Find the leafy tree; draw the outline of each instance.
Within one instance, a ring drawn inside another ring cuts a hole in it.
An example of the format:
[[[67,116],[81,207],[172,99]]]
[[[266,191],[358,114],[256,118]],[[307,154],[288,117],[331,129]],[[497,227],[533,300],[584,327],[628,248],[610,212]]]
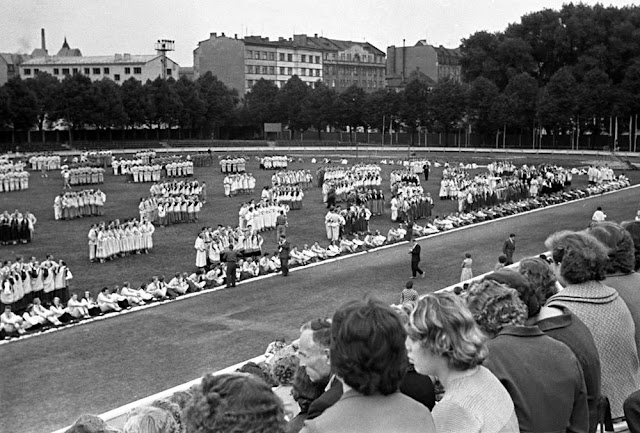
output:
[[[302,107],[302,112],[306,122],[317,130],[319,140],[321,137],[321,133],[327,126],[335,123],[335,103],[337,96],[334,90],[330,88],[323,83],[318,81],[313,89],[310,89],[309,93]]]
[[[487,78],[483,77],[479,77],[471,83],[467,90],[466,100],[467,102],[467,112],[468,118],[474,129],[484,136],[494,131],[502,125],[496,123],[494,106],[500,94],[497,86]]]
[[[96,127],[101,128],[109,129],[109,137],[112,141],[112,127],[121,127],[127,124],[127,117],[122,100],[121,90],[120,86],[113,81],[107,78],[103,78],[102,80],[93,82],[93,89],[96,106],[94,110],[93,123]]]
[[[352,85],[339,94],[336,100],[336,119],[338,126],[343,127],[349,126],[350,130],[350,142],[351,140],[351,134],[357,127],[365,125],[364,118],[364,108],[366,100],[366,93],[362,88]]]
[[[239,100],[237,91],[229,89],[226,85],[217,79],[211,72],[208,72],[197,79],[196,83],[200,97],[204,104],[204,122],[208,133],[210,128],[216,129],[221,126],[230,122],[233,118],[234,110],[237,105]]]
[[[59,103],[59,94],[61,86],[60,81],[48,73],[39,72],[25,82],[36,96],[38,112],[37,126],[41,133],[42,142],[45,143],[45,135],[44,128],[46,123],[51,124],[58,120],[57,112],[56,108]]]
[[[364,116],[365,122],[369,127],[381,130],[386,127],[383,122],[388,125],[392,116],[398,116],[400,111],[400,104],[401,94],[392,89],[386,88],[381,88],[367,95],[367,100],[365,105]]]
[[[438,83],[432,90],[429,95],[428,102],[430,110],[430,122],[436,131],[441,131],[445,133],[445,143],[448,139],[448,133],[459,125],[465,114],[465,91],[462,85],[450,79],[446,79]]]
[[[559,132],[564,132],[573,127],[572,120],[577,111],[576,106],[577,97],[576,99],[577,83],[569,68],[562,68],[552,76],[549,82],[542,90],[538,106],[540,120],[543,126],[547,126],[554,130],[554,137]]]
[[[189,129],[189,136],[193,130],[201,129],[205,122],[205,104],[200,95],[198,86],[194,81],[190,80],[185,77],[181,77],[176,83],[176,92],[181,102],[178,114],[177,121],[180,127],[180,134],[182,137],[182,129]]]
[[[278,88],[273,82],[262,79],[260,79],[254,85],[250,92],[245,96],[245,100],[248,114],[252,120],[252,123],[259,127],[262,132],[264,130],[264,123],[282,122],[285,117],[279,110],[277,102]]]
[[[11,105],[8,91],[5,85],[0,88],[0,129],[9,128],[12,126],[11,121],[12,116],[11,109]]]
[[[14,131],[23,130],[28,130],[37,124],[37,117],[38,113],[36,96],[23,80],[18,77],[14,77],[5,84],[6,99],[8,102],[8,122]]]
[[[157,136],[160,140],[160,131],[163,125],[167,125],[168,129],[177,124],[178,116],[181,109],[181,102],[176,91],[175,80],[172,78],[165,80],[158,76],[155,80],[149,81],[144,85],[148,88],[149,108],[149,119],[158,126]]]
[[[308,86],[296,75],[291,77],[279,91],[277,95],[277,103],[279,107],[279,112],[283,113],[289,128],[292,131],[305,131],[310,125],[308,118],[304,114],[303,107],[310,92]]]
[[[506,98],[506,103],[505,112],[507,115],[507,123],[512,126],[519,128],[531,128],[535,120],[536,112],[536,105],[538,98],[538,85],[536,79],[527,73],[522,73],[511,77],[511,78],[503,93]]]
[[[61,83],[60,94],[60,103],[57,108],[57,113],[65,122],[69,129],[69,137],[71,142],[73,142],[74,130],[83,129],[85,125],[93,123],[94,116],[94,112],[96,105],[95,95],[90,77],[80,74],[65,76]]]
[[[122,101],[124,109],[127,115],[127,123],[130,128],[141,126],[147,123],[147,116],[149,112],[149,99],[147,96],[147,87],[133,77],[131,77],[122,83],[121,88]]]
[[[426,127],[429,119],[429,109],[428,100],[429,88],[426,83],[418,79],[414,79],[407,84],[404,91],[399,96],[399,116],[401,120],[411,131],[411,143],[414,144],[414,134],[419,127]]]

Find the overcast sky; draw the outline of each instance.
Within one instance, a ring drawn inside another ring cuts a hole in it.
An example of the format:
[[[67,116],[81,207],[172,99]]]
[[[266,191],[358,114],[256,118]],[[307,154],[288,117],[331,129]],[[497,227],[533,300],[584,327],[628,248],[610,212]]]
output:
[[[567,1],[557,0],[291,0],[24,0],[0,0],[2,11],[0,23],[0,52],[14,52],[29,53],[40,44],[40,28],[46,28],[46,44],[50,54],[57,53],[66,35],[71,48],[79,48],[85,56],[120,53],[153,54],[154,42],[158,39],[175,39],[176,50],[168,55],[182,66],[193,66],[193,52],[199,41],[207,39],[211,32],[224,33],[228,36],[262,35],[274,39],[303,33],[323,35],[330,38],[369,42],[384,52],[389,45],[402,46],[404,38],[407,45],[414,45],[418,40],[426,38],[430,44],[456,48],[462,39],[479,30],[503,31],[509,23],[518,22],[523,14],[547,8],[558,9]],[[628,1],[612,0],[601,3],[620,7],[634,3]],[[593,4],[597,1],[586,0],[582,3]]]

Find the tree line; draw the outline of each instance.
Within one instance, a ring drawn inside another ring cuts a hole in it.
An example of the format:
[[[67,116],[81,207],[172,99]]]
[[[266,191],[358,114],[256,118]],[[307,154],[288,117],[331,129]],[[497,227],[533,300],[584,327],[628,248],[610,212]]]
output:
[[[463,83],[444,79],[432,86],[417,79],[409,82],[403,90],[381,89],[369,94],[355,85],[339,93],[319,81],[310,87],[295,75],[280,88],[268,80],[259,80],[243,98],[209,73],[193,81],[185,78],[139,82],[131,78],[120,86],[108,79],[92,82],[83,75],[66,76],[62,81],[41,72],[28,80],[12,79],[0,89],[0,128],[21,130],[63,124],[72,131],[90,127],[107,130],[142,127],[179,129],[185,131],[185,138],[207,138],[220,127],[236,127],[253,130],[260,138],[264,123],[281,123],[291,131],[353,130],[424,132],[473,132],[486,141],[498,140],[499,134],[531,134],[536,140],[541,134],[568,135],[575,139],[584,134],[617,134],[628,129],[634,136],[640,102],[640,7],[632,6],[622,8],[568,4],[557,10],[547,9],[522,16],[521,22],[509,25],[502,33],[476,32],[461,42]]]

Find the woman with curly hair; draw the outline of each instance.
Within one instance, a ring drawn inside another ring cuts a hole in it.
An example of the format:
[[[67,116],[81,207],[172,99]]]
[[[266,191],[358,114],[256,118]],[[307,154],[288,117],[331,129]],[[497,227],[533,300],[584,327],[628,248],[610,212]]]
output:
[[[193,398],[187,405],[183,413],[183,419],[188,433],[284,433],[286,425],[282,403],[267,384],[262,380],[252,375],[240,373],[213,375],[209,374],[204,377],[200,386],[195,390]]]
[[[537,326],[525,326],[527,307],[519,297],[518,292],[527,290],[528,284],[521,285],[519,291],[489,279],[485,279],[470,286],[467,296],[467,305],[478,325],[491,338],[487,343],[489,354],[484,364],[499,379],[511,396],[514,403],[520,430],[524,432],[586,432],[589,425],[589,418],[586,393],[582,369],[576,357],[568,347],[546,335]]]
[[[406,343],[409,360],[420,374],[437,376],[445,387],[444,398],[432,409],[437,433],[509,433],[518,431],[518,422],[511,397],[496,377],[487,369],[481,365],[487,355],[485,339],[469,311],[460,298],[453,293],[444,292],[430,294],[419,300],[410,314],[407,329],[408,336]]]
[[[536,325],[547,335],[567,345],[573,352],[581,365],[587,393],[587,400],[589,412],[589,433],[595,433],[599,419],[599,406],[601,395],[601,369],[599,355],[592,334],[583,322],[567,308],[563,306],[548,306],[544,305],[550,297],[557,293],[557,281],[548,261],[539,257],[522,259],[519,263],[519,272],[530,282],[531,290],[527,292],[519,292],[519,296],[526,305],[535,302],[542,306],[537,313],[528,312],[527,325]],[[529,299],[535,298],[534,302]]]
[[[623,416],[623,403],[626,397],[640,388],[640,371],[635,336],[635,326],[630,311],[616,290],[604,284],[608,259],[608,249],[593,236],[584,232],[561,231],[551,235],[544,244],[552,253],[554,271],[559,281],[565,288],[548,300],[547,307],[564,306],[583,321],[592,334],[600,357],[602,380],[602,394],[609,399],[612,418],[616,419]]]

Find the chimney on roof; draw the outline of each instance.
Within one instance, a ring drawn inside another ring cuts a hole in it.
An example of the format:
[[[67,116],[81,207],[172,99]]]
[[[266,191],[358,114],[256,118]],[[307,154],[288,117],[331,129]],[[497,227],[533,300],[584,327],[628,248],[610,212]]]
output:
[[[236,39],[238,39],[238,35],[236,34],[234,34],[234,39],[238,40]]]
[[[41,46],[42,50],[46,51],[46,45],[45,34],[45,30],[43,27],[41,30]]]
[[[118,53],[116,53],[114,57],[115,61],[121,61],[122,59],[122,55]]]
[[[314,38],[318,38],[318,34],[316,32],[314,35]]]
[[[217,33],[215,32],[211,33],[210,34],[210,38],[215,38],[217,37]]]
[[[285,41],[285,38],[284,37],[280,37],[279,36],[278,41],[281,42]]]
[[[225,33],[223,31],[221,34],[221,37],[225,37]]]
[[[131,59],[131,54],[129,53],[124,53],[124,55],[123,56],[125,61],[130,61]]]

